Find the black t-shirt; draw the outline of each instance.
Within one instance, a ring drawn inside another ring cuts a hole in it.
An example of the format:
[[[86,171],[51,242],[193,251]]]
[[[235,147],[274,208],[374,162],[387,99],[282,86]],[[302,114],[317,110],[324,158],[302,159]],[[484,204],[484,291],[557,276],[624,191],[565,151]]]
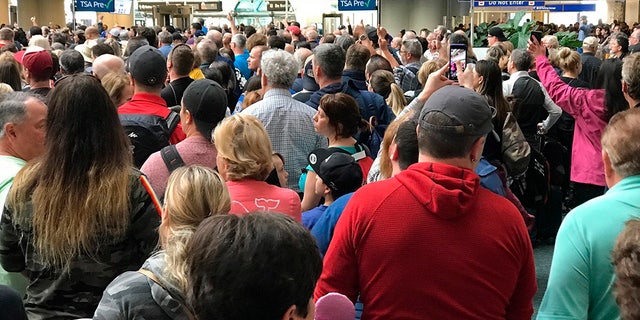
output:
[[[176,105],[180,105],[185,90],[194,80],[187,76],[170,82],[161,92],[161,97],[167,102],[167,107],[171,107]]]
[[[42,87],[40,88],[36,88],[32,89],[30,88],[26,88],[22,91],[42,96],[42,98],[46,98],[48,94],[51,90],[51,88],[46,87]]]

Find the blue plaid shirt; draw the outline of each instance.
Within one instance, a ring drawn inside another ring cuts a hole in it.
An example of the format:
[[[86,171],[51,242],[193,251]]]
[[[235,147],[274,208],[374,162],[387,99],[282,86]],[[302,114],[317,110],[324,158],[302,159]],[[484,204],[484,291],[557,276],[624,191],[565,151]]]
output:
[[[307,158],[309,153],[317,148],[327,147],[327,139],[314,131],[313,120],[316,110],[309,106],[292,98],[288,89],[271,89],[265,93],[262,100],[246,108],[243,112],[254,116],[262,122],[271,140],[274,151],[280,153],[285,159],[285,169],[289,174],[287,187],[299,192],[298,181],[302,171],[308,164]]]

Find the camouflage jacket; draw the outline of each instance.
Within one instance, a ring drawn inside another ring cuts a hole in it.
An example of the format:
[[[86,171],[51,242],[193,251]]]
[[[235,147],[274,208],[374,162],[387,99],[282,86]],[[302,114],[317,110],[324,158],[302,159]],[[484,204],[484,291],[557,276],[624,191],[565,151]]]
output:
[[[115,279],[106,289],[95,313],[93,319],[98,320],[141,319],[139,320],[189,319],[183,308],[184,294],[164,276],[164,251],[155,254],[146,261],[142,267],[152,272],[164,286],[164,288],[138,271],[126,272]]]
[[[39,255],[33,248],[31,225],[14,225],[11,212],[5,208],[0,221],[0,264],[8,271],[25,273],[29,279],[29,285],[24,302],[29,319],[74,319],[92,316],[104,289],[117,275],[129,270],[137,270],[157,245],[158,239],[157,228],[160,222],[159,214],[150,194],[143,185],[140,171],[132,170],[130,185],[131,216],[129,228],[121,239],[106,239],[97,250],[89,255],[79,255],[71,261],[68,271],[44,266]]]

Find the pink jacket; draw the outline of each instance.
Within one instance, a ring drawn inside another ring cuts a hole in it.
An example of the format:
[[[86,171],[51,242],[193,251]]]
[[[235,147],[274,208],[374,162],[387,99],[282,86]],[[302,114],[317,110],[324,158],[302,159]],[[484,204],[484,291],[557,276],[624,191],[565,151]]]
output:
[[[243,215],[255,211],[266,211],[282,213],[290,216],[300,223],[301,219],[301,205],[300,198],[296,192],[292,190],[271,185],[263,181],[251,180],[242,180],[238,181],[226,181],[232,203],[230,213]]]
[[[536,69],[538,76],[554,102],[575,119],[575,129],[572,150],[571,181],[601,186],[606,186],[601,152],[602,148],[600,141],[603,131],[608,122],[605,103],[605,89],[594,89],[574,88],[564,83],[559,77],[545,56],[539,56],[536,60]]]

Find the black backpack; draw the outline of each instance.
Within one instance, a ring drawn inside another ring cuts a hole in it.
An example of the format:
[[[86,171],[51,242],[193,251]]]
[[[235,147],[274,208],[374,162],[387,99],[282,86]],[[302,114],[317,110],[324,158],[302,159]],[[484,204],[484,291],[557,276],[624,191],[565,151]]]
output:
[[[126,134],[130,138],[135,167],[140,168],[152,153],[156,152],[169,145],[169,137],[176,127],[180,120],[179,114],[172,110],[166,118],[157,115],[141,114],[120,114],[119,117]]]
[[[525,76],[517,79],[514,84],[511,95],[515,100],[512,105],[513,114],[514,114],[522,131],[527,139],[529,139],[537,133],[537,124],[546,118],[547,113],[543,106],[545,102],[545,96],[538,82],[529,76]]]
[[[525,208],[532,209],[540,209],[547,203],[550,187],[550,168],[546,158],[543,154],[534,148],[530,148],[531,156],[526,174],[515,179],[514,180],[510,187],[512,191],[520,201]]]

